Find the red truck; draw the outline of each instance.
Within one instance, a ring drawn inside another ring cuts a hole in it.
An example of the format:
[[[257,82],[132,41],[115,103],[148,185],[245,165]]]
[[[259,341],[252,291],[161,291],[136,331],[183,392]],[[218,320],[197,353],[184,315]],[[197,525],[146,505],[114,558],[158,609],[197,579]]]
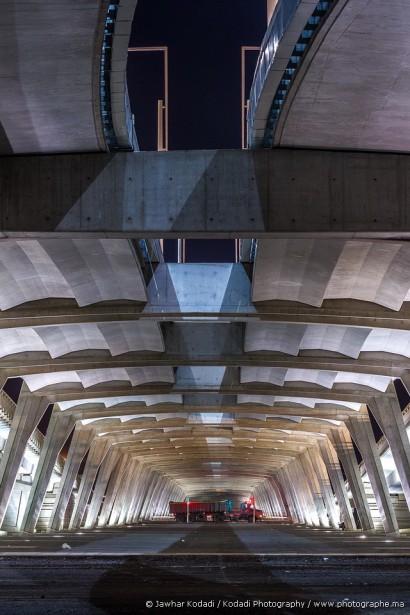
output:
[[[187,522],[187,512],[189,515],[189,522],[202,522],[206,521],[210,518],[213,522],[221,522],[225,520],[226,502],[222,501],[206,502],[199,502],[195,501],[187,502],[171,502],[169,504],[169,508],[170,514],[174,515],[177,522]]]

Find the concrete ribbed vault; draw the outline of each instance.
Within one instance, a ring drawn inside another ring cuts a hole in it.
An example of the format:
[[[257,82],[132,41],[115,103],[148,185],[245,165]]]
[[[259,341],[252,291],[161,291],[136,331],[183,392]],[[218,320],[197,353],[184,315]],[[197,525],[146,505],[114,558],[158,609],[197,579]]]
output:
[[[66,204],[55,197],[69,192],[57,174],[40,209],[45,220],[16,230],[21,238],[3,236],[0,246],[0,371],[3,383],[19,376],[23,383],[16,403],[2,391],[1,406],[0,521],[4,529],[53,529],[114,525],[167,513],[169,499],[244,497],[255,494],[257,505],[267,513],[310,525],[337,527],[340,517],[349,529],[396,531],[410,524],[410,445],[406,430],[409,414],[402,414],[395,387],[409,387],[408,360],[410,349],[410,251],[405,240],[382,239],[301,234],[260,240],[251,255],[244,242],[241,263],[204,265],[164,264],[157,242],[124,238],[121,229],[140,239],[147,211],[118,210],[117,192],[135,201],[131,157],[103,155],[87,160],[94,170],[83,177],[71,158],[40,159],[42,172],[64,164],[64,177],[79,177]],[[335,147],[378,148],[407,151],[403,80],[407,42],[398,37],[401,53],[390,63],[389,47],[378,46],[379,78],[374,82],[374,52],[357,52],[372,41],[375,19],[378,25],[384,3],[339,0],[321,27],[298,73],[307,80],[291,87],[282,113],[279,144]],[[77,127],[81,140],[71,140],[67,108],[61,121],[52,114],[59,95],[52,91],[44,123],[32,112],[33,132],[15,121],[16,110],[7,96],[2,116],[4,153],[105,150],[108,143],[101,144],[103,122],[95,111],[93,62],[100,66],[104,20],[98,18],[106,3],[88,2],[77,13],[88,39],[78,80],[86,78],[86,98]],[[183,174],[184,190],[168,191],[168,162],[152,153],[146,158],[157,182],[146,190],[169,206],[166,225],[173,228],[175,214],[184,228],[187,200],[199,200],[195,175]],[[210,186],[214,177],[229,176],[230,157],[213,153],[204,156],[215,167],[200,185],[215,201],[201,222],[208,235],[231,228]],[[13,209],[13,229],[19,221],[19,207],[11,207],[19,192],[6,187],[11,167],[14,186],[28,164],[25,158],[4,162],[5,223]],[[114,64],[126,48],[128,27],[136,1],[119,3],[126,12],[114,38],[119,46],[111,70],[125,71],[124,63]],[[33,70],[12,74],[12,83],[27,90],[33,110],[38,105]],[[41,93],[60,67],[49,48],[50,65],[38,64],[38,82]],[[238,216],[249,234],[263,227],[264,209]],[[372,141],[368,128],[381,99],[388,119]],[[44,28],[51,30],[51,17],[67,8],[64,3],[43,5]],[[337,90],[357,80],[356,68],[367,105],[352,104],[359,88],[346,87],[345,99]],[[236,195],[244,212],[257,195],[258,185],[250,179],[246,199]],[[333,117],[344,117],[342,104],[352,112],[353,137]],[[384,13],[385,41],[390,42],[394,23],[391,8]],[[124,75],[114,75],[120,91],[111,99],[125,105]],[[29,26],[31,18],[23,6],[13,3],[10,15],[18,15]],[[376,445],[368,408],[386,437]],[[164,212],[151,211],[155,231],[161,236]],[[392,488],[402,496],[406,511],[399,519]],[[107,192],[91,180],[100,175],[113,184]],[[399,109],[400,133],[392,134],[394,109]],[[388,447],[394,463],[387,468],[381,457]],[[48,423],[44,439],[35,431],[41,420]],[[40,235],[50,223],[50,234],[65,230],[64,237]],[[108,240],[95,219],[104,218],[104,233],[119,233]],[[402,8],[403,24],[410,19],[405,3],[394,3]],[[353,441],[360,450],[364,465],[358,466]],[[109,163],[120,168],[120,180],[110,172]],[[118,116],[117,138],[127,120]],[[9,35],[19,48],[18,28]],[[235,199],[229,191],[227,198],[234,213]],[[297,4],[305,11],[314,5],[303,1]],[[75,56],[66,46],[65,53],[73,63]],[[45,44],[36,39],[35,54]],[[88,35],[97,24],[97,38]],[[33,191],[20,180],[30,198]],[[24,503],[17,512],[15,498]],[[93,201],[82,197],[91,191]]]

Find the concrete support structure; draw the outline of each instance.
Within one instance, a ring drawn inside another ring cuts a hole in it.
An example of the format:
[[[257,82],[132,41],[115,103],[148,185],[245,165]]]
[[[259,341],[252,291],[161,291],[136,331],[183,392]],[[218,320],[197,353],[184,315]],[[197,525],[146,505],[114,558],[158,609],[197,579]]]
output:
[[[89,505],[86,514],[84,525],[85,528],[92,528],[96,523],[97,519],[108,483],[113,470],[119,459],[120,453],[114,446],[111,446],[101,463],[98,473],[98,480],[95,485]]]
[[[373,530],[374,526],[359,469],[351,438],[348,429],[329,429],[329,437],[343,466],[344,471],[348,481],[356,509],[362,531]]]
[[[314,475],[317,479],[326,509],[327,517],[328,518],[327,525],[330,523],[332,527],[337,528],[339,519],[331,486],[328,474],[321,455],[318,448],[312,447],[307,449],[306,456],[308,456],[312,465]]]
[[[110,477],[99,517],[97,523],[98,527],[103,527],[108,524],[108,522],[121,482],[124,473],[131,462],[130,456],[126,454],[123,454],[114,469]]]
[[[111,445],[110,439],[102,437],[100,438],[96,437],[91,444],[82,476],[74,508],[71,517],[69,525],[69,529],[81,526],[83,518],[88,502],[92,488],[100,466]]]
[[[346,421],[346,425],[352,436],[362,455],[373,491],[375,496],[377,505],[386,534],[395,533],[399,530],[397,521],[384,473],[377,448],[373,430],[368,415],[363,415],[356,418],[351,418]]]
[[[388,233],[390,237],[410,231],[409,203],[406,198],[405,178],[410,168],[408,156],[400,154],[288,149],[149,152],[106,154],[84,154],[0,159],[0,191],[3,195],[0,211],[0,229],[12,234],[40,233],[71,233],[84,232],[106,234],[112,233],[146,237],[180,237],[204,234],[223,236],[232,233],[245,237],[273,236],[277,233],[335,232],[350,235],[355,232]],[[46,167],[49,182],[39,185],[37,179],[43,172]],[[21,182],[21,168],[24,163],[26,181]],[[87,177],[87,189],[82,185],[83,177]]]
[[[29,439],[44,413],[48,404],[47,398],[32,396],[27,387],[23,385],[15,410],[10,429],[0,464],[0,528],[4,519],[11,494],[26,447]]]
[[[138,468],[139,462],[135,457],[128,466],[122,476],[120,483],[113,505],[109,518],[108,525],[116,525],[120,523],[119,519],[122,512],[124,501],[126,500],[130,484],[134,474]]]
[[[357,529],[352,512],[346,487],[337,455],[335,450],[329,439],[325,439],[319,440],[319,448],[332,486],[335,492],[340,512],[340,521],[345,524],[346,529],[350,530]]]
[[[293,522],[298,523],[305,523],[306,521],[302,508],[297,497],[293,483],[291,482],[289,473],[285,467],[278,470],[278,476],[287,500],[289,507],[289,511]]]
[[[74,432],[68,453],[66,462],[55,501],[53,507],[50,518],[49,529],[60,530],[63,525],[65,512],[73,489],[80,465],[94,438],[95,434],[92,429],[84,427],[81,423],[77,423]]]
[[[75,424],[75,419],[72,415],[62,413],[60,410],[54,409],[47,430],[36,471],[30,492],[21,528],[24,532],[34,532],[43,501],[60,451],[70,434]]]
[[[329,527],[329,522],[327,512],[325,506],[319,478],[316,474],[313,465],[311,457],[309,454],[309,449],[307,449],[305,453],[299,457],[305,474],[310,491],[312,495],[320,525],[323,527]]]
[[[388,440],[406,500],[407,504],[410,510],[410,443],[403,417],[398,401],[394,399],[379,396],[369,400],[369,406],[372,413]]]

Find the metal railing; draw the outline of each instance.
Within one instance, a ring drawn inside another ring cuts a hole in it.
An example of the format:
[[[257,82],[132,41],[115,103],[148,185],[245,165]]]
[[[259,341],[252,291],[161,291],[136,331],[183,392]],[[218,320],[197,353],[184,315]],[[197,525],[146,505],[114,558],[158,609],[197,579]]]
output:
[[[318,2],[312,14],[304,27],[292,52],[274,96],[267,119],[262,147],[268,148],[272,146],[274,129],[291,84],[311,42],[317,30],[324,20],[330,10],[338,0],[327,0]],[[262,44],[250,95],[248,122],[248,135],[252,135],[252,128],[257,107],[268,76],[275,58],[277,47],[289,27],[301,0],[280,0],[277,5]]]

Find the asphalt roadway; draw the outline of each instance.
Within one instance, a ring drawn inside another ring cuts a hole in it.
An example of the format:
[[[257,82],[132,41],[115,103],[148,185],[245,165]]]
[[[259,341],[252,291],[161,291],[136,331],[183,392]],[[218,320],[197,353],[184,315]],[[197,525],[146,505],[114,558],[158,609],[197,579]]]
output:
[[[196,613],[216,614],[287,613],[391,614],[410,613],[410,537],[317,530],[274,524],[220,523],[187,524],[165,523],[149,523],[118,529],[81,531],[28,536],[0,537],[0,615],[105,615]]]

